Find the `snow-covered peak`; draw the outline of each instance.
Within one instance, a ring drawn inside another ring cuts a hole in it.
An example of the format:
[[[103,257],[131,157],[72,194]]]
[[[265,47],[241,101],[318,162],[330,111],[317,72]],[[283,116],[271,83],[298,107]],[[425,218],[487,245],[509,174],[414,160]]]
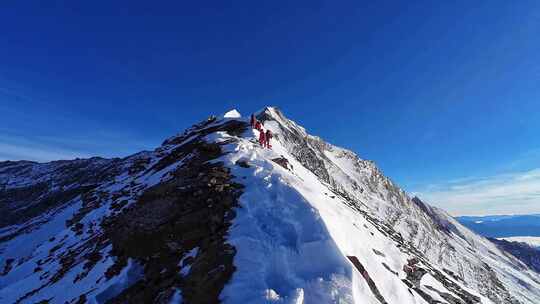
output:
[[[256,117],[260,120],[264,122],[266,127],[271,129],[274,133],[281,133],[280,129],[295,133],[297,136],[302,137],[308,136],[308,135],[305,129],[293,121],[286,118],[284,114],[276,107],[268,106],[257,112],[256,113]],[[266,123],[267,122],[271,123],[268,126]]]
[[[223,118],[240,118],[242,117],[240,113],[235,109],[233,109],[227,112],[222,115]]]
[[[417,250],[422,253],[431,261],[456,274],[472,287],[485,294],[490,294],[491,299],[498,303],[513,303],[516,288],[521,290],[517,294],[524,293],[521,282],[527,281],[525,289],[530,288],[536,279],[515,273],[511,276],[504,275],[508,268],[520,269],[522,266],[520,262],[504,253],[487,240],[473,233],[458,223],[447,213],[424,203],[418,198],[414,199],[410,197],[392,181],[384,175],[374,162],[361,159],[353,152],[330,144],[318,137],[310,135],[304,128],[287,118],[278,109],[269,107],[256,115],[265,125],[277,134],[276,138],[287,154],[312,173],[334,193],[353,202],[357,208],[380,220],[394,229]],[[479,276],[490,279],[478,281]]]
[[[360,159],[354,152],[331,145],[288,118],[276,107],[267,107],[255,114],[265,129],[272,130],[271,149],[259,145],[259,133],[235,109],[221,116],[213,116],[164,141],[160,147],[122,159],[109,160],[97,159],[43,164],[27,163],[0,163],[0,202],[18,200],[10,212],[19,212],[23,218],[0,226],[0,303],[292,303],[447,304],[462,303],[531,304],[540,302],[540,277],[526,266],[488,241],[465,228],[443,211],[408,196],[370,161]]]

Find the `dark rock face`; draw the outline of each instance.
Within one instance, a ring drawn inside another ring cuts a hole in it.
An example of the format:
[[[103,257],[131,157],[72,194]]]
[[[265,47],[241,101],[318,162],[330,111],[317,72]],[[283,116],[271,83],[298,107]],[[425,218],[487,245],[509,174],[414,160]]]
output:
[[[272,159],[272,161],[278,164],[284,168],[288,170],[292,170],[292,166],[286,158],[282,157],[278,158]]]
[[[357,257],[353,256],[349,256],[347,257],[359,272],[366,281],[371,291],[377,300],[382,304],[387,304],[386,300],[384,298],[380,292],[374,281],[371,278],[369,274]]]
[[[102,184],[111,180],[118,171],[120,160],[116,159],[90,158],[92,159],[80,159],[69,161],[57,161],[49,163],[39,163],[23,161],[17,162],[0,162],[0,215],[0,228],[12,225],[21,224],[47,212],[53,212],[62,208],[78,197],[83,196]],[[0,238],[1,243],[32,229],[33,225],[25,225]]]
[[[238,135],[246,130],[247,124],[241,121],[229,120],[217,122],[216,118],[211,118],[166,141],[153,152],[142,152],[126,158],[109,160],[98,158],[41,164],[30,162],[0,162],[0,210],[9,215],[0,218],[0,227],[22,222],[21,228],[3,237],[2,242],[33,229],[49,219],[44,214],[70,206],[76,201],[82,205],[64,224],[81,240],[67,247],[65,239],[50,238],[49,242],[57,242],[49,251],[48,256],[36,265],[33,272],[40,274],[41,283],[18,299],[16,303],[24,303],[43,289],[66,279],[67,275],[81,268],[72,283],[82,281],[100,264],[112,257],[116,261],[103,274],[95,284],[107,282],[117,276],[130,265],[137,269],[136,281],[119,293],[98,296],[99,301],[110,303],[168,303],[175,293],[181,291],[184,303],[218,303],[221,291],[235,270],[233,261],[236,249],[225,241],[243,185],[232,182],[233,177],[228,169],[218,162],[208,162],[224,155],[220,146],[228,143],[207,143],[202,137],[217,131]],[[151,187],[140,182],[139,178],[176,166],[168,178]],[[8,258],[2,265],[0,275],[6,275],[25,260],[17,258]],[[83,221],[92,211],[108,209],[111,213],[96,222]],[[81,290],[82,294],[70,302],[86,303],[85,291]],[[110,190],[109,186],[117,184],[119,175],[124,181]],[[57,269],[50,265],[59,264]]]
[[[221,155],[220,146],[199,143],[195,149],[197,155],[173,174],[173,179],[147,190],[141,197],[138,202],[120,215],[111,219],[104,224],[113,244],[113,254],[118,257],[118,263],[124,263],[130,257],[144,267],[144,278],[108,303],[157,303],[155,299],[169,299],[176,289],[182,290],[184,303],[218,303],[218,297],[223,287],[234,271],[233,260],[235,249],[225,241],[228,229],[234,216],[233,208],[237,206],[237,199],[241,192],[242,186],[231,182],[232,177],[228,169],[219,164],[209,164],[205,162]],[[186,267],[190,267],[190,271],[183,277],[178,274]],[[197,252],[196,256],[183,259],[194,248]]]
[[[408,263],[409,264],[403,265],[403,269],[407,276],[406,275],[406,280],[407,280],[413,285],[411,286],[420,287],[420,283],[423,276],[428,272],[427,270],[423,268],[418,266],[418,260],[416,259],[410,259]]]
[[[540,273],[540,250],[529,245],[525,243],[517,242],[512,242],[504,240],[500,240],[492,238],[488,238],[491,242],[495,243],[498,247],[508,252],[514,256],[532,269],[539,273]]]
[[[0,219],[0,227],[21,223],[37,215],[60,206],[80,195],[94,188],[99,184],[111,178],[115,172],[115,166],[118,162],[117,158],[112,160],[99,158],[86,159],[69,161],[58,161],[44,164],[24,161],[18,162],[0,162],[0,211],[3,215]]]

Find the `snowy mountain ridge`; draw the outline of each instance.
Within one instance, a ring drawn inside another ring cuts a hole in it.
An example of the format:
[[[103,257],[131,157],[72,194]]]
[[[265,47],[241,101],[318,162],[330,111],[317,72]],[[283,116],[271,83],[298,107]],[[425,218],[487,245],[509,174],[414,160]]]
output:
[[[373,162],[360,159],[355,153],[326,143],[283,115],[277,108],[268,107],[257,113],[257,117],[274,135],[271,149],[263,149],[257,142],[258,134],[237,111],[210,118],[167,140],[154,151],[142,152],[123,159],[96,159],[39,164],[28,162],[0,162],[0,205],[11,217],[0,222],[0,302],[6,303],[378,303],[540,303],[540,275],[506,252],[461,225],[446,213],[409,196],[381,173]]]

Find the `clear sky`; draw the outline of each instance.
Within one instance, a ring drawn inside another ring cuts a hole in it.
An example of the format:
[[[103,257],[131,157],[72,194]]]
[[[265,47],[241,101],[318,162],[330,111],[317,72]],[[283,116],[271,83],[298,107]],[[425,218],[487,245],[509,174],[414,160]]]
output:
[[[0,4],[0,159],[31,159],[40,161],[97,155],[121,156],[157,146],[163,139],[208,116],[236,108],[246,114],[267,105],[277,105],[291,118],[332,143],[352,149],[362,157],[376,161],[385,173],[408,191],[418,193],[428,201],[457,214],[515,213],[540,212],[540,1],[369,1],[311,1],[304,1],[164,1],[12,1]]]

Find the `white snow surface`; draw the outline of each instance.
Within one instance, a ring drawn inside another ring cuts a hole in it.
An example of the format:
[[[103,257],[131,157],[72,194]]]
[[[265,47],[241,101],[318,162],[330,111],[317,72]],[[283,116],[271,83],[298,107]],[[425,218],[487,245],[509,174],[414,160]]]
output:
[[[35,227],[10,240],[0,243],[0,269],[4,269],[9,258],[15,260],[13,269],[6,275],[0,275],[0,303],[15,303],[19,300],[25,298],[19,303],[36,303],[44,299],[51,299],[51,303],[71,303],[85,292],[88,303],[103,303],[137,281],[142,274],[141,267],[131,260],[119,275],[110,280],[104,280],[104,273],[115,261],[110,257],[111,245],[105,248],[99,252],[104,258],[83,278],[75,282],[78,275],[85,272],[81,263],[77,265],[58,281],[53,284],[49,283],[50,277],[61,269],[60,258],[68,254],[71,250],[80,248],[90,236],[86,230],[80,235],[76,235],[74,231],[66,227],[66,220],[72,217],[81,207],[82,202],[80,196],[58,209],[39,216],[23,224],[4,228],[0,234],[2,236],[23,227]],[[129,176],[126,171],[117,176],[112,182],[102,185],[97,189],[109,194],[102,206],[91,211],[80,221],[85,227],[92,227],[99,231],[99,225],[103,219],[111,214],[110,206],[112,202],[110,195],[124,193],[118,198],[125,198],[128,202],[127,207],[147,188],[167,179],[170,172],[182,164],[181,160],[157,172],[149,172],[145,171],[136,176]],[[159,148],[153,153],[142,153],[150,158],[149,167],[159,161],[159,155],[163,152]],[[126,166],[142,155],[137,154],[126,159]],[[31,180],[26,180],[23,184],[31,184],[36,182]],[[38,265],[42,268],[39,272],[35,270]],[[38,164],[39,168],[50,164]],[[23,179],[19,179],[16,183],[22,183]]]
[[[540,303],[540,283],[538,274],[525,267],[520,261],[498,249],[494,244],[464,227],[444,211],[425,204],[418,204],[389,179],[385,177],[373,162],[360,159],[354,152],[328,144],[317,137],[307,134],[305,129],[288,120],[274,108],[264,110],[271,118],[270,122],[265,122],[265,126],[270,127],[285,151],[301,155],[306,153],[299,153],[298,146],[303,151],[310,149],[322,161],[319,167],[323,167],[330,174],[324,183],[328,188],[345,194],[364,207],[365,211],[394,228],[414,247],[425,255],[432,263],[455,273],[467,283],[468,287],[499,298],[499,302],[506,303],[511,301],[509,295],[524,303]],[[279,135],[291,131],[297,134],[293,139]],[[298,137],[304,138],[305,145],[298,145]],[[491,279],[495,275],[500,282]],[[311,160],[303,163],[310,166]],[[299,164],[294,164],[295,171]]]
[[[238,211],[228,241],[238,249],[234,262],[237,270],[220,297],[226,303],[380,303],[370,290],[366,281],[348,260],[347,256],[356,256],[364,266],[388,303],[427,303],[415,292],[411,292],[401,280],[404,276],[401,271],[402,266],[406,263],[408,256],[400,251],[394,242],[385,237],[362,216],[349,207],[337,196],[332,197],[329,189],[315,175],[298,163],[278,141],[274,141],[272,150],[262,148],[249,139],[258,137],[258,131],[253,130],[235,144],[228,145],[228,153],[220,160],[230,167],[233,173],[246,188],[240,199],[241,207]],[[294,167],[294,171],[288,171],[270,160],[282,156],[287,158]],[[233,165],[240,160],[247,161],[251,167],[243,168]],[[280,135],[272,123],[266,123],[264,127],[273,129],[274,133]],[[401,275],[396,275],[385,268],[383,262]],[[384,253],[384,257],[377,255],[374,250]],[[492,302],[481,296],[483,303]]]
[[[392,227],[407,244],[425,256],[421,266],[434,268],[450,282],[480,299],[482,304],[495,303],[482,294],[489,294],[490,281],[485,271],[486,264],[510,294],[524,304],[540,303],[540,276],[486,240],[461,225],[445,212],[427,205],[419,206],[403,191],[381,173],[373,162],[360,159],[355,153],[324,142],[319,138],[308,134],[304,128],[285,118],[275,108],[265,108],[257,114],[267,113],[272,119],[264,121],[264,128],[273,132],[272,149],[264,149],[257,144],[258,131],[250,129],[238,137],[219,130],[204,137],[205,141],[220,143],[225,153],[219,160],[229,167],[237,183],[245,185],[227,241],[237,249],[234,261],[236,270],[220,296],[223,303],[290,303],[294,304],[331,303],[381,304],[361,272],[350,262],[349,256],[357,258],[367,272],[380,294],[388,304],[427,304],[418,292],[410,288],[402,281],[405,277],[402,267],[411,256],[390,232],[381,230],[381,225]],[[13,303],[37,288],[20,303],[34,303],[44,299],[52,299],[50,303],[74,303],[80,293],[86,293],[88,303],[103,303],[134,283],[142,274],[140,265],[131,259],[119,275],[108,281],[103,281],[103,274],[115,261],[110,255],[111,245],[100,252],[103,257],[85,277],[74,283],[74,279],[83,271],[83,265],[76,266],[55,284],[47,285],[48,279],[42,277],[43,273],[54,274],[60,267],[59,256],[89,238],[86,227],[98,229],[100,221],[111,214],[111,198],[107,198],[100,207],[86,214],[81,221],[85,228],[81,236],[65,227],[65,223],[82,205],[78,196],[72,202],[21,226],[43,221],[37,228],[0,244],[0,271],[5,267],[8,258],[16,258],[18,264],[6,275],[0,277],[0,303]],[[170,178],[170,173],[180,166],[190,155],[157,172],[145,170],[132,177],[127,172],[128,165],[141,157],[149,158],[148,168],[179,146],[191,140],[190,136],[177,144],[165,144],[154,151],[134,155],[126,160],[126,168],[113,181],[98,188],[101,192],[118,195],[132,204],[145,189]],[[421,279],[419,290],[441,303],[449,303],[437,291],[457,296],[430,273]],[[320,166],[330,176],[326,181],[298,157],[307,149],[313,152]],[[235,110],[231,110],[204,128],[209,128],[231,120],[247,121]],[[184,265],[185,258],[197,258],[199,248],[195,248],[179,262],[179,276],[189,275],[190,265]],[[20,178],[3,182],[10,187],[36,183],[33,179]],[[291,165],[287,170],[271,159],[285,157]],[[176,290],[169,303],[182,303],[182,290]],[[36,179],[40,178],[48,165],[36,166]],[[21,227],[11,226],[0,230],[0,237]],[[34,272],[35,266],[44,261],[42,272]],[[250,165],[247,169],[236,164],[241,160]],[[288,138],[286,132],[297,134],[295,138]],[[350,206],[352,200],[362,212]],[[51,253],[52,247],[59,247],[57,253]],[[0,171],[0,182],[7,178]],[[453,272],[458,279],[444,271]],[[380,226],[372,220],[380,219]]]
[[[232,109],[234,110],[231,110],[227,112],[222,116],[225,118],[241,118],[241,116],[240,111],[239,113],[236,109]]]

